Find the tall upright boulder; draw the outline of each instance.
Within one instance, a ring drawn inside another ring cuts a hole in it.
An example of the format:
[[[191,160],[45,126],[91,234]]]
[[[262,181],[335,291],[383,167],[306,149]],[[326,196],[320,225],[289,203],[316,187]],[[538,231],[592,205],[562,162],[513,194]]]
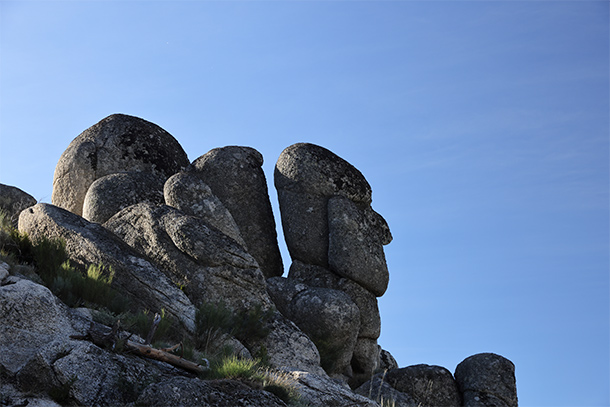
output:
[[[164,176],[166,179],[190,165],[185,152],[173,136],[157,125],[137,117],[114,113],[87,129],[73,140],[61,156],[55,170],[52,197],[52,203],[78,215],[82,215],[85,196],[91,184],[97,179],[110,174],[127,171],[148,171]]]
[[[214,195],[210,187],[194,172],[182,172],[175,174],[166,181],[164,185],[164,198],[167,205],[175,208],[188,215],[195,216],[204,220],[221,231],[228,236],[247,249],[247,246],[233,217],[218,197]]]
[[[517,407],[518,403],[515,373],[515,366],[511,361],[499,355],[491,353],[482,353],[468,357],[456,367],[455,378],[463,397],[463,405],[467,407]]]
[[[277,234],[264,173],[262,169],[263,157],[258,151],[250,147],[234,146],[228,146],[221,148],[216,148],[201,156],[192,163],[188,170],[195,172],[211,189],[229,211],[233,217],[248,248],[249,253],[257,260],[265,277],[279,276],[284,272],[277,240]]]
[[[299,260],[305,263],[328,267],[328,220],[327,207],[328,199],[333,196],[343,196],[365,207],[371,204],[372,196],[371,187],[362,174],[355,167],[325,148],[310,143],[297,143],[286,148],[280,155],[275,167],[274,180],[278,195],[283,229],[288,249],[293,260]]]
[[[372,194],[370,185],[359,171],[349,163],[323,147],[306,143],[299,143],[286,148],[281,154],[276,165],[274,176],[279,201],[285,240],[293,261],[288,278],[311,286],[343,291],[359,309],[360,325],[355,342],[344,344],[350,347],[351,360],[349,378],[350,385],[357,386],[369,378],[381,364],[380,353],[377,341],[380,334],[380,320],[377,298],[385,294],[389,281],[389,274],[382,245],[390,244],[392,238],[389,228],[384,218],[371,208]]]

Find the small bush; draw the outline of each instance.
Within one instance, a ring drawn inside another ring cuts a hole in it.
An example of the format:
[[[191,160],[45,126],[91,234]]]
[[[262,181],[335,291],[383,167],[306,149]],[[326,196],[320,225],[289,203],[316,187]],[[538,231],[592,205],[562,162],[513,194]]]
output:
[[[205,303],[198,308],[195,319],[196,327],[195,347],[201,350],[208,356],[214,356],[218,351],[219,343],[225,334],[233,335],[234,331],[234,317],[231,311],[222,303],[219,304]]]
[[[265,311],[259,303],[248,311],[237,315],[235,330],[235,335],[239,340],[246,341],[258,341],[264,339],[269,333],[268,322],[272,319],[274,310],[270,309]]]

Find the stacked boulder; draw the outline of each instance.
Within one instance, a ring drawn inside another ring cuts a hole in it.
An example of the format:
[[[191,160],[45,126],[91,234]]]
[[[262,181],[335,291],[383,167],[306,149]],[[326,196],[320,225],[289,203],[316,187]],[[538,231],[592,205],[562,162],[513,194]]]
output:
[[[147,199],[152,195],[154,200],[158,201],[150,188],[151,184],[159,186],[154,177],[167,178],[189,165],[188,157],[176,139],[159,126],[139,118],[121,114],[109,116],[87,129],[73,140],[61,156],[55,170],[52,197],[53,204],[81,216],[86,212],[98,213],[94,208],[84,208],[86,196],[92,184],[100,178],[119,173],[128,173],[98,188],[109,191],[100,196],[100,192],[92,191],[87,203],[97,206],[109,206],[119,209]],[[134,173],[150,173],[151,180],[141,182],[143,175],[134,175]],[[122,189],[112,186],[117,183],[128,186]]]
[[[380,365],[380,351],[377,342],[381,326],[377,298],[384,294],[388,286],[389,278],[383,247],[393,239],[384,218],[371,208],[372,194],[371,187],[362,174],[349,163],[323,147],[306,143],[297,143],[285,149],[277,161],[274,177],[279,200],[284,236],[293,261],[287,278],[272,280],[269,285],[271,295],[279,309],[290,317],[325,350],[322,354],[332,360],[326,362],[330,374],[348,377],[352,386],[369,378]],[[320,313],[313,320],[309,315],[322,298],[333,298],[335,313]]]

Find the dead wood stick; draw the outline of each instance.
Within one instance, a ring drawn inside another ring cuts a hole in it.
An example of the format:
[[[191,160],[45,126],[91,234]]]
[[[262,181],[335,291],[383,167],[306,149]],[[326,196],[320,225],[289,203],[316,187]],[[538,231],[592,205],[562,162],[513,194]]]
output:
[[[133,352],[138,355],[149,358],[165,362],[177,367],[196,373],[202,373],[207,370],[207,369],[200,365],[164,351],[130,341],[126,341],[125,348]]]

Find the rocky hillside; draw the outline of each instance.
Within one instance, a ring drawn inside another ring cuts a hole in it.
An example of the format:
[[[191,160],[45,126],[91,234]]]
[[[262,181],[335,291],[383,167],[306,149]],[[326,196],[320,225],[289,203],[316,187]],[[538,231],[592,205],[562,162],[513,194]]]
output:
[[[301,143],[287,147],[278,158],[273,178],[280,206],[283,231],[292,262],[287,274],[283,269],[261,153],[250,147],[232,146],[214,149],[191,162],[177,140],[157,125],[135,117],[117,114],[107,117],[75,138],[59,159],[54,176],[52,204],[39,203],[16,187],[0,185],[2,216],[0,278],[0,405],[62,405],[342,406],[517,406],[514,364],[495,354],[478,354],[464,360],[453,373],[443,367],[422,365],[399,368],[390,353],[378,345],[381,323],[377,299],[385,293],[390,279],[383,248],[393,239],[385,219],[371,208],[371,186],[355,167],[321,146]]]

